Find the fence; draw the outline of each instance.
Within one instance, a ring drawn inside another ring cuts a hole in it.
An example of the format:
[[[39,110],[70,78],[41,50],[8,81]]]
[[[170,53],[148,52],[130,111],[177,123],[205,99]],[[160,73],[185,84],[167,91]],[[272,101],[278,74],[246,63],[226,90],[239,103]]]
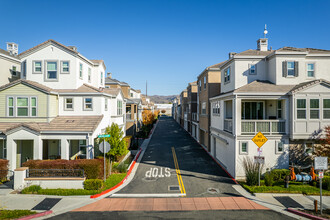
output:
[[[69,169],[71,170],[63,169],[28,169],[27,172],[27,178],[33,177],[34,178],[43,177],[41,178],[49,177],[53,178],[64,177],[69,177],[84,178],[84,170],[82,169]]]

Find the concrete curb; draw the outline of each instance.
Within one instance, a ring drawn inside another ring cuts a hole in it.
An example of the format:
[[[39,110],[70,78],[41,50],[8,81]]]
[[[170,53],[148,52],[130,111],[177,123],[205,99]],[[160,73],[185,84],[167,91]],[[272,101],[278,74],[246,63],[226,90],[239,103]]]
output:
[[[49,215],[53,213],[54,212],[50,210],[48,211],[47,211],[31,215],[19,218],[16,220],[25,220],[37,218],[47,216],[45,215]]]
[[[294,209],[288,208],[287,211],[288,211],[295,214],[309,219],[322,220],[327,220],[327,219],[320,217],[309,214],[302,212],[299,211]]]

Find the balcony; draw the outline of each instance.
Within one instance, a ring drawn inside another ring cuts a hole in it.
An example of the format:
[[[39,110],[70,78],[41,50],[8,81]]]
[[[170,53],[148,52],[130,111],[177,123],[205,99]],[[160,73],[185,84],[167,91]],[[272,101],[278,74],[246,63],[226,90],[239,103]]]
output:
[[[233,128],[232,123],[232,119],[224,119],[224,130],[230,133],[232,133]]]
[[[241,123],[241,134],[244,135],[254,135],[260,132],[271,135],[276,134],[284,134],[286,133],[285,128],[285,120],[242,120]]]

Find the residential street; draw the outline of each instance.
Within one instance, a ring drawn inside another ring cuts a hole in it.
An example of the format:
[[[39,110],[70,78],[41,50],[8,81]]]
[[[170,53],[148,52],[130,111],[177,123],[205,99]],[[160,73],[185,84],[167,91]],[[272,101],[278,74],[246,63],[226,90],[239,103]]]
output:
[[[243,197],[232,187],[235,183],[220,166],[215,163],[194,139],[171,118],[167,117],[161,117],[146,151],[140,163],[134,178],[127,186],[115,194],[91,204],[67,213],[53,217],[53,219],[88,219],[93,218],[104,219],[108,218],[121,219],[129,219],[133,218],[144,219],[167,219],[171,218],[202,219],[249,219],[253,218],[260,219],[264,218],[273,219],[290,219],[288,216],[275,212],[253,202]],[[170,187],[179,187],[174,190],[170,190]],[[182,180],[177,173],[181,173]]]

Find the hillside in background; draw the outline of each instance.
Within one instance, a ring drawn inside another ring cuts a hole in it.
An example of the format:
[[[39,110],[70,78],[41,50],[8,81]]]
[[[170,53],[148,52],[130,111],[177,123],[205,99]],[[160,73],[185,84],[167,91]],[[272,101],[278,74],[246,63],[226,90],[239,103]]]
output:
[[[154,95],[152,96],[148,96],[152,102],[156,103],[157,104],[167,104],[172,103],[174,98],[178,97],[180,97],[176,95],[162,96],[158,95]]]

